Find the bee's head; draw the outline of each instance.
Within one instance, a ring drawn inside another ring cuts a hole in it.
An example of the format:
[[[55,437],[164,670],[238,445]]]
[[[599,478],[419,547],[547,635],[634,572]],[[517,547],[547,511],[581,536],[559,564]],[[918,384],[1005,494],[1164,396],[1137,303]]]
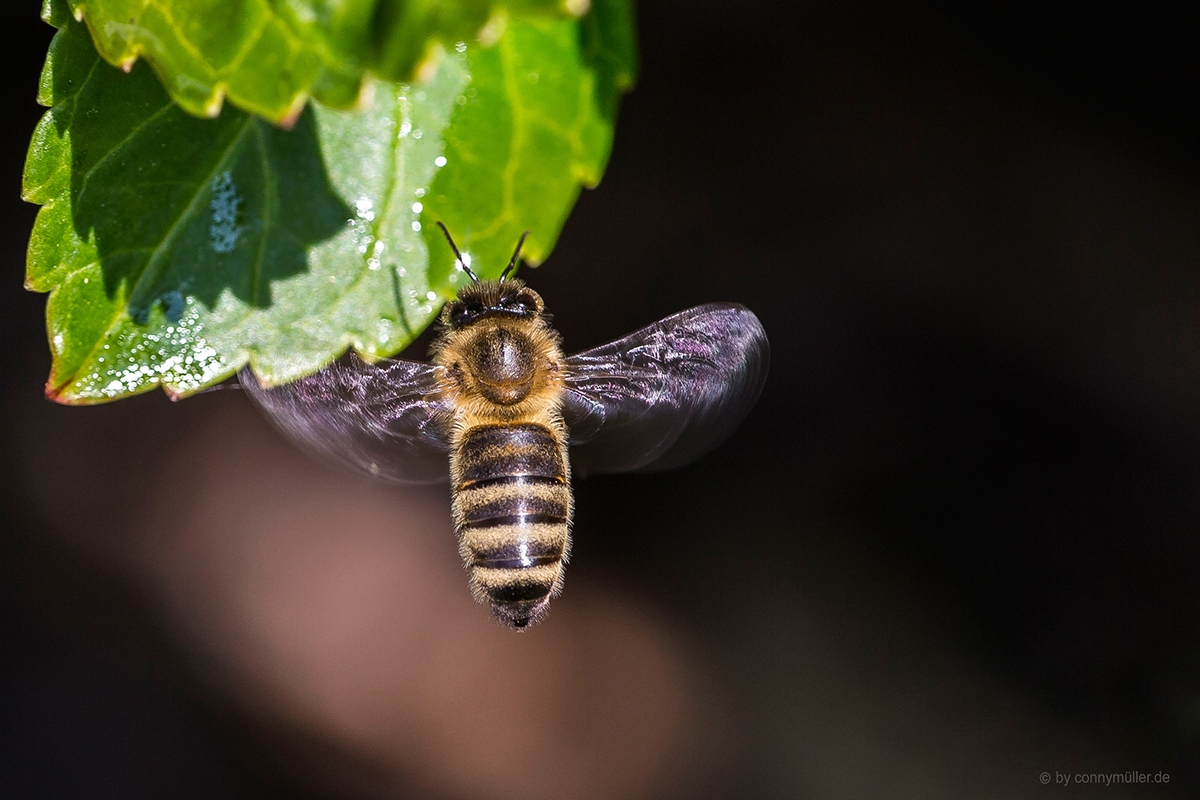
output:
[[[471,279],[473,283],[459,291],[456,299],[446,304],[441,317],[442,323],[452,330],[462,329],[485,317],[502,315],[520,318],[537,319],[543,315],[544,304],[539,295],[517,279],[506,283],[506,278],[516,265],[523,244],[530,231],[525,231],[518,242],[509,264],[498,281],[482,281],[471,271],[444,224],[437,221],[456,257],[458,265]]]
[[[517,318],[537,319],[543,315],[545,305],[538,293],[524,285],[522,281],[514,279],[510,281],[484,281],[465,287],[459,291],[457,298],[447,303],[443,310],[441,320],[448,328],[456,330],[468,327],[480,319],[496,316],[507,316]]]

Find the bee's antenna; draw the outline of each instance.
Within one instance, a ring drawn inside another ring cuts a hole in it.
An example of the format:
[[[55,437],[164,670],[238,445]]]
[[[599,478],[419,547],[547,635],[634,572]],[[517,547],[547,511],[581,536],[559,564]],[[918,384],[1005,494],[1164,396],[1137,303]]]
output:
[[[476,285],[480,282],[478,278],[467,265],[458,249],[445,225],[439,220],[435,223],[439,226],[453,251],[456,256],[458,264],[461,268],[472,280]],[[516,256],[514,254],[514,261]]]
[[[522,235],[517,245],[509,264],[502,274],[499,280],[503,282],[507,276],[513,269],[518,259],[523,244],[530,232],[528,229]]]

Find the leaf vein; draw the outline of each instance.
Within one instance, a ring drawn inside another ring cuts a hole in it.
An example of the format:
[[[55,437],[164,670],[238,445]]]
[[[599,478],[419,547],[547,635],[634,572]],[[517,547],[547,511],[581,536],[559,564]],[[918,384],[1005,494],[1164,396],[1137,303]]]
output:
[[[219,71],[206,57],[202,50],[184,35],[182,27],[167,6],[157,0],[148,0],[143,7],[143,11],[153,5],[163,16],[177,36],[181,46],[201,64],[206,68],[210,75],[210,80],[214,80]]]
[[[251,266],[250,295],[250,307],[258,307],[261,295],[262,271],[268,238],[271,232],[272,222],[272,199],[274,195],[273,174],[269,167],[270,163],[262,126],[258,124],[255,128],[255,140],[259,152],[263,186],[263,210],[262,217],[263,223],[254,261]]]
[[[78,192],[73,203],[78,206],[88,189],[88,185],[98,169],[116,153],[128,144],[144,129],[151,124],[161,115],[173,108],[174,104],[168,100],[164,106],[132,128],[126,136],[116,143],[106,152],[83,174]]]
[[[225,68],[227,74],[234,72],[239,68],[243,60],[260,40],[269,21],[264,14],[251,34],[245,37],[245,41],[233,58]]]
[[[501,173],[503,190],[502,198],[504,213],[491,227],[497,227],[505,216],[511,218],[515,204],[514,187],[520,151],[524,143],[526,122],[525,117],[526,111],[520,95],[513,62],[514,56],[511,43],[511,36],[502,36],[497,44],[506,92],[512,97],[512,127],[509,156]]]

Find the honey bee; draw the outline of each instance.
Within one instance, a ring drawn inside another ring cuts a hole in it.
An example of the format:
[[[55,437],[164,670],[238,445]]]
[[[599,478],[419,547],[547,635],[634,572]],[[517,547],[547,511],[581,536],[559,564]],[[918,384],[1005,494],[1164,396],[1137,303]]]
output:
[[[732,303],[709,303],[678,313],[608,344],[566,357],[541,297],[519,279],[509,279],[528,231],[522,236],[500,280],[480,280],[468,266],[446,228],[439,222],[461,269],[473,280],[443,307],[429,363],[392,358],[368,365],[352,354],[313,375],[285,385],[263,388],[247,367],[239,382],[285,435],[304,448],[370,476],[407,484],[445,480],[449,458],[453,520],[472,595],[502,623],[520,631],[541,620],[561,588],[570,551],[573,510],[571,475],[672,468],[695,459],[728,436],[755,403],[766,377],[770,349],[759,319],[745,307]]]

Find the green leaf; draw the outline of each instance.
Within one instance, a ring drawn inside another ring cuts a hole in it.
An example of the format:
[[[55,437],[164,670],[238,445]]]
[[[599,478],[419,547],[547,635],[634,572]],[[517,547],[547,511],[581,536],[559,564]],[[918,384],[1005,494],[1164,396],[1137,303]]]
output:
[[[514,25],[494,48],[474,49],[469,60],[473,83],[459,99],[464,105],[453,126],[446,131],[446,167],[439,172],[424,203],[427,218],[446,222],[464,253],[501,254],[510,250],[523,229],[532,231],[523,250],[526,260],[536,265],[546,257],[580,191],[580,185],[592,187],[600,181],[610,151],[617,95],[613,87],[627,88],[633,80],[632,59],[615,59],[602,38],[606,32],[623,29],[625,41],[632,41],[631,17],[615,17],[608,26],[583,28],[562,23]],[[437,280],[447,279],[455,264],[443,260],[432,265]],[[439,233],[433,228],[425,228],[426,244],[431,250],[438,246]],[[604,3],[596,9],[617,7],[618,3]]]
[[[41,205],[29,246],[27,286],[50,293],[47,315],[53,362],[47,393],[64,403],[99,402],[160,386],[179,397],[221,381],[249,361],[266,384],[286,382],[319,369],[351,346],[369,359],[395,354],[423,330],[464,279],[433,222],[443,218],[481,276],[498,276],[522,230],[532,228],[526,251],[533,264],[548,254],[580,186],[598,181],[610,150],[616,95],[605,88],[628,85],[634,65],[604,40],[628,41],[633,36],[628,5],[612,0],[598,4],[618,22],[556,19],[511,23],[493,48],[463,46],[442,60],[429,81],[411,85],[380,83],[370,109],[354,114],[313,105],[289,132],[229,107],[213,121],[191,117],[171,101],[151,72],[139,63],[127,75],[101,61],[82,25],[71,21],[53,39],[38,98],[51,107],[35,131],[26,166],[24,197]]]
[[[111,64],[127,69],[139,58],[147,59],[174,101],[193,115],[216,116],[226,96],[240,108],[290,126],[311,96],[327,105],[344,108],[366,104],[371,94],[368,75],[395,82],[412,81],[422,68],[431,75],[442,54],[459,42],[486,38],[503,29],[505,18],[572,17],[572,9],[582,11],[589,4],[575,0],[519,0],[502,3],[491,0],[67,0],[76,19],[87,23],[99,53]],[[47,6],[65,1],[47,0]]]

